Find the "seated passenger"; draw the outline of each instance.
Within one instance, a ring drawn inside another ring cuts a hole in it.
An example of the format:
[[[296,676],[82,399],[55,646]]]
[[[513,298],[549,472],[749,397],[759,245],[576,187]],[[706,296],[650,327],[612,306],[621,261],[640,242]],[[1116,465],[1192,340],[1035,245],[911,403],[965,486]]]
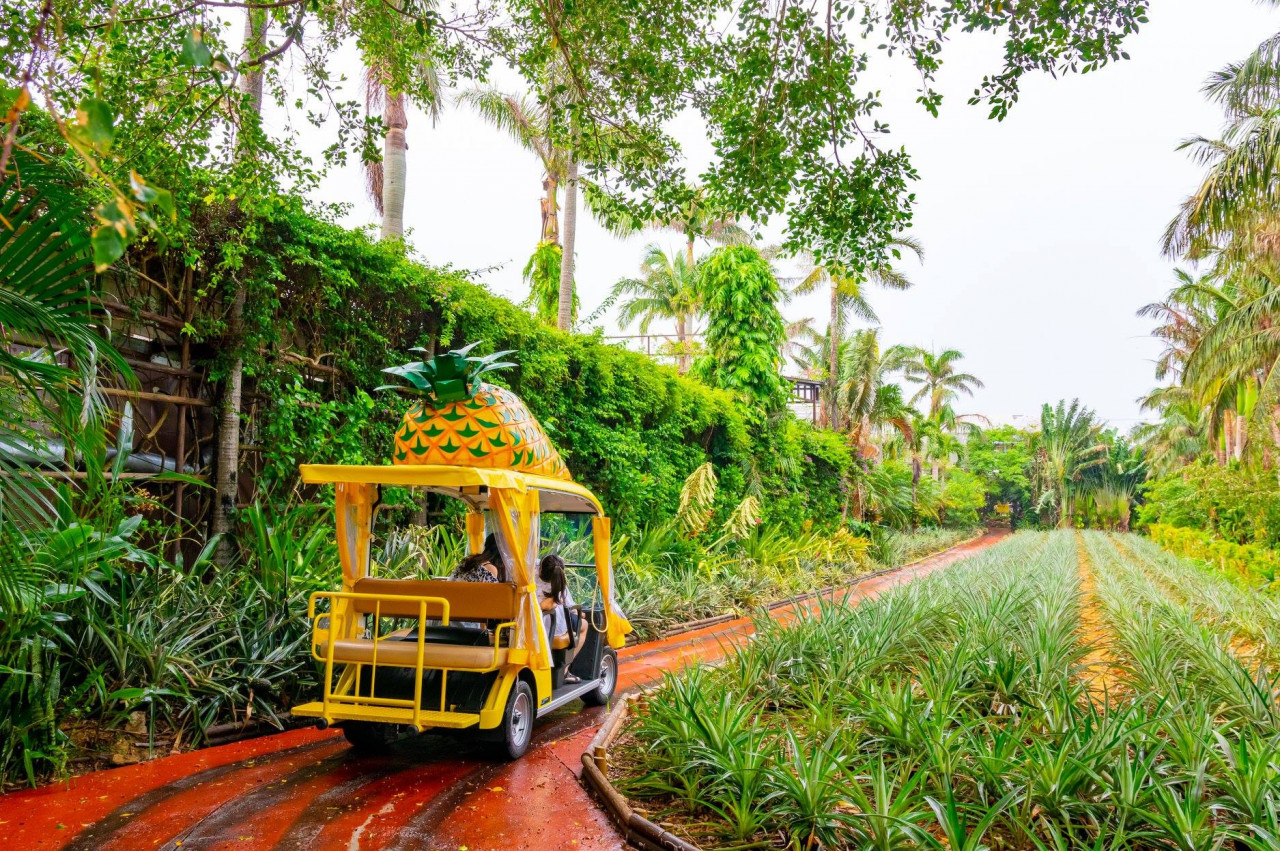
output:
[[[501,554],[498,549],[496,536],[490,533],[485,542],[485,547],[481,552],[467,556],[448,578],[453,581],[494,583],[506,581],[504,565]],[[451,625],[479,629],[493,629],[496,624],[467,621],[461,621]]]
[[[565,650],[564,667],[568,667],[583,644],[587,626],[568,588],[563,557],[556,554],[550,554],[541,560],[537,584],[541,610],[545,613],[544,620],[552,648]],[[576,676],[566,675],[565,682],[570,683],[580,682]]]
[[[497,568],[487,559],[483,553],[479,553],[466,556],[448,578],[452,581],[495,583],[499,581]]]
[[[503,582],[507,581],[504,563],[494,534],[489,534],[486,539],[484,548],[481,552],[466,557],[450,576],[449,580],[476,582]]]

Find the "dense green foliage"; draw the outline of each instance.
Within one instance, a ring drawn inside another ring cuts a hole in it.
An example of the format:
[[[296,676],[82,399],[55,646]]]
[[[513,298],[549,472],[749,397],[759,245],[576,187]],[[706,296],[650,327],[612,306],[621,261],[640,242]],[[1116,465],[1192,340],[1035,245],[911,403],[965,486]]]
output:
[[[1012,426],[999,426],[970,436],[965,445],[965,468],[982,479],[986,486],[989,508],[1001,503],[1008,506],[1012,522],[1016,527],[1033,507],[1032,496],[1032,470],[1033,458],[1030,447],[1030,435]]]
[[[785,325],[778,308],[782,293],[772,270],[756,248],[749,246],[728,246],[716,249],[702,264],[699,280],[702,307],[708,318],[705,355],[696,366],[698,373],[712,385],[731,391],[748,403],[750,409],[770,413],[780,409],[787,397],[784,382],[779,373],[782,346],[786,337]]]
[[[477,352],[514,348],[517,365],[499,379],[525,400],[579,480],[594,490],[625,527],[658,522],[674,515],[681,482],[707,458],[728,469],[726,500],[742,491],[741,469],[752,468],[757,457],[773,462],[762,469],[769,517],[794,528],[809,518],[828,525],[837,514],[840,477],[848,462],[839,440],[789,418],[770,429],[749,426],[749,415],[728,395],[596,338],[559,332],[458,274],[406,259],[403,248],[327,223],[296,206],[286,206],[264,223],[261,238],[248,246],[249,289],[259,307],[247,316],[248,333],[263,343],[266,352],[301,337],[313,351],[330,352],[346,378],[329,399],[300,383],[298,366],[261,356],[250,364],[274,397],[291,403],[270,406],[255,425],[270,441],[263,484],[272,494],[287,491],[295,484],[298,462],[382,463],[389,460],[390,436],[405,404],[391,398],[370,399],[365,393],[382,382],[381,366],[405,360],[410,346],[436,346],[441,350],[469,341],[484,341]]]
[[[933,88],[942,46],[954,31],[998,33],[1006,42],[1005,56],[971,99],[1002,118],[1016,100],[1020,81],[1029,72],[1091,71],[1123,57],[1121,43],[1146,20],[1143,0],[1095,0],[1067,5],[946,3],[934,5],[832,0],[824,8],[776,10],[757,0],[677,0],[655,17],[644,0],[608,0],[582,10],[524,0],[490,0],[449,17],[425,3],[279,1],[238,3],[261,38],[238,49],[243,23],[218,14],[226,5],[214,0],[177,4],[155,0],[46,2],[25,0],[7,5],[0,29],[0,76],[24,88],[18,116],[34,95],[67,120],[68,135],[109,198],[100,209],[102,262],[113,262],[137,231],[137,215],[156,199],[128,174],[173,191],[164,204],[178,216],[154,229],[183,232],[196,204],[187,180],[203,169],[233,175],[227,197],[255,210],[277,181],[299,180],[312,186],[321,169],[297,151],[302,129],[327,131],[326,164],[355,155],[374,161],[386,117],[367,115],[341,86],[333,58],[342,45],[354,40],[382,90],[432,111],[439,107],[439,80],[484,82],[495,58],[515,68],[529,85],[556,100],[543,133],[548,143],[565,149],[608,190],[597,205],[611,220],[676,216],[694,198],[679,143],[668,132],[669,121],[684,108],[699,112],[717,156],[702,177],[712,207],[762,223],[789,207],[786,240],[791,251],[807,248],[853,266],[872,266],[887,259],[886,245],[912,217],[914,171],[905,151],[871,141],[885,131],[878,95],[868,94],[863,75],[876,55],[866,38],[874,32],[918,70],[922,81],[921,105],[936,114],[943,96]],[[261,102],[268,99],[297,118],[277,124],[260,120]],[[258,95],[231,86],[248,78],[261,81]]]
[[[1173,526],[1156,523],[1148,526],[1146,530],[1152,540],[1175,555],[1202,562],[1212,568],[1237,577],[1255,586],[1272,584],[1280,573],[1280,553],[1259,544],[1247,543],[1243,544],[1215,537],[1210,533],[1193,528]]]
[[[849,576],[865,564],[859,544],[836,552],[817,534],[837,527],[850,455],[841,438],[783,415],[766,425],[749,418],[732,396],[593,337],[560,333],[459,275],[408,260],[403,247],[334,226],[284,198],[240,246],[249,304],[244,333],[256,343],[246,364],[260,392],[272,399],[251,424],[264,461],[256,483],[269,508],[248,510],[239,520],[239,561],[216,571],[207,560],[217,540],[197,542],[198,558],[176,556],[190,530],[177,528],[146,487],[107,478],[98,463],[80,485],[63,489],[48,522],[22,533],[7,516],[0,537],[5,615],[0,621],[0,656],[8,667],[0,684],[8,708],[0,720],[0,773],[9,780],[58,772],[73,751],[63,729],[74,720],[114,725],[141,711],[163,743],[199,744],[208,725],[248,716],[274,720],[314,686],[315,673],[305,651],[305,599],[310,590],[331,585],[337,572],[326,493],[300,489],[296,465],[305,462],[384,463],[405,402],[365,392],[385,380],[379,369],[419,343],[440,348],[483,338],[485,351],[513,347],[519,363],[502,378],[528,402],[581,481],[595,490],[618,521],[622,591],[639,624],[657,631],[680,617],[732,612]],[[750,489],[761,507],[757,530],[722,541],[708,540],[667,556],[626,543],[650,539],[676,512],[682,483],[691,471],[710,460],[722,483],[711,511],[718,529]],[[338,376],[326,385],[307,380],[299,364],[276,353],[298,347],[329,354]],[[219,333],[216,314],[195,316],[195,339]],[[408,545],[389,537],[377,545],[400,552]],[[221,249],[216,232],[204,248],[215,259]]]
[[[1148,483],[1144,506],[1138,511],[1141,524],[1157,524],[1198,530],[1237,544],[1257,544],[1272,548],[1280,547],[1280,491],[1275,472],[1241,466],[1222,467],[1208,461],[1188,465]]]
[[[1272,849],[1280,827],[1274,765],[1280,721],[1272,695],[1277,640],[1274,601],[1250,599],[1240,589],[1139,539],[1096,533],[1055,532],[1022,534],[949,570],[851,606],[827,605],[817,619],[761,624],[754,641],[732,653],[726,665],[677,673],[640,704],[621,760],[623,787],[665,825],[691,834],[702,848],[777,845],[793,848],[866,849],[1204,849],[1209,848]],[[1242,623],[1257,643],[1258,663],[1232,653]],[[1097,588],[1085,593],[1080,558]]]

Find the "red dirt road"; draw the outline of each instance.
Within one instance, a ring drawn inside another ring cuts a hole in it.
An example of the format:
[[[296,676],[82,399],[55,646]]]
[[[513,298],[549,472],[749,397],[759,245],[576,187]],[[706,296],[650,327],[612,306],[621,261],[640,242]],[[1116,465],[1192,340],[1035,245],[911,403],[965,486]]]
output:
[[[11,849],[53,848],[143,851],[150,849],[322,849],[429,849],[441,851],[510,851],[553,847],[583,851],[612,851],[626,847],[621,836],[578,783],[581,756],[604,714],[603,708],[576,712],[570,707],[539,722],[529,754],[515,763],[493,763],[464,739],[427,735],[407,741],[387,756],[362,756],[346,745],[339,732],[308,728],[90,774],[43,788],[0,796],[0,834]],[[746,640],[754,630],[749,620],[738,619],[622,650],[620,688],[633,689],[694,661],[720,658],[728,646]],[[894,572],[870,578],[834,595],[852,601],[867,599],[984,549],[1002,537],[990,534]],[[812,613],[817,602],[775,609],[773,616],[784,621]]]

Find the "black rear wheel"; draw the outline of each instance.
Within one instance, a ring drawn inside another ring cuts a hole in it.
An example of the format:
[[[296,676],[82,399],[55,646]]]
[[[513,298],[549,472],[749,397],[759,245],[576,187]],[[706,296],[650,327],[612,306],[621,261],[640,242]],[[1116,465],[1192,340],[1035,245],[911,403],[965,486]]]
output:
[[[617,685],[618,671],[618,663],[616,652],[610,648],[606,648],[602,654],[600,669],[597,675],[598,681],[598,687],[583,695],[582,700],[587,706],[601,706],[607,704],[612,697]]]

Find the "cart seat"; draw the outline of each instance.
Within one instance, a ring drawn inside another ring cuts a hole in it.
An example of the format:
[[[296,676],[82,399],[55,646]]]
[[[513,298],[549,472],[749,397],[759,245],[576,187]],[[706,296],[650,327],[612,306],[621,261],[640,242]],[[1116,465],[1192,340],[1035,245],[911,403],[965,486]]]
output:
[[[505,664],[508,651],[505,647],[496,648],[496,661],[494,646],[465,646],[449,644],[429,644],[424,644],[423,668],[474,669],[484,670]],[[414,668],[417,663],[417,641],[385,640],[377,641],[376,659],[378,665]],[[334,662],[373,664],[375,642],[370,639],[347,639],[333,641]]]
[[[373,614],[376,608],[383,617],[417,618],[420,613],[417,601],[394,599],[398,597],[438,597],[449,601],[449,621],[477,621],[496,620],[502,622],[515,621],[518,608],[518,597],[514,583],[479,583],[445,580],[403,580],[367,577],[356,581],[351,589],[356,593],[377,595],[381,600],[358,598],[353,601],[355,610],[363,614]],[[427,603],[427,617],[442,618],[441,607],[437,604]]]
[[[493,638],[489,630],[482,627],[451,626],[446,627],[440,626],[427,626],[422,629],[424,643],[432,644],[453,644],[471,646],[492,646]],[[409,642],[416,642],[419,631],[415,628],[406,632],[400,640]]]

